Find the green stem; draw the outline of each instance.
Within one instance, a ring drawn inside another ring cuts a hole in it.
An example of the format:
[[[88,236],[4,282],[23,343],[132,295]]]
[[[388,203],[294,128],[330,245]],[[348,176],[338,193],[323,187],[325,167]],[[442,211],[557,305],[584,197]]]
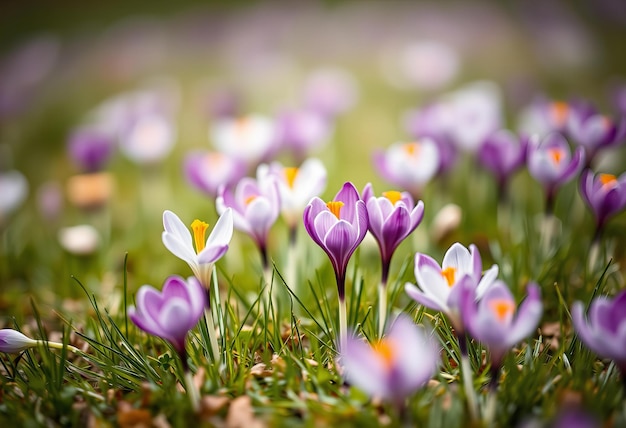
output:
[[[473,379],[471,366],[468,354],[466,352],[461,354],[461,368],[464,387],[470,415],[472,421],[478,421],[478,406],[477,402],[476,393],[473,386]],[[465,337],[461,337],[458,342],[465,341]]]
[[[193,375],[190,370],[186,370],[184,375],[185,383],[185,388],[189,397],[192,408],[194,413],[198,413],[200,408],[200,395],[198,390],[195,385],[193,378]]]
[[[205,310],[205,319],[209,336],[210,341],[212,350],[213,362],[217,363],[221,362],[221,356],[219,352],[219,347],[217,341],[214,322],[211,310],[208,306]]]
[[[82,353],[82,351],[75,347],[71,345],[65,345],[61,343],[48,341],[44,341],[38,340],[37,343],[48,347],[49,348],[58,349],[62,350],[65,346],[67,348],[66,349],[75,353]]]
[[[340,297],[339,300],[339,352],[343,352],[345,348],[347,341],[347,311],[345,298]]]
[[[378,332],[381,339],[383,337],[386,319],[387,311],[387,294],[386,283],[381,282],[378,287],[379,301],[379,328]]]

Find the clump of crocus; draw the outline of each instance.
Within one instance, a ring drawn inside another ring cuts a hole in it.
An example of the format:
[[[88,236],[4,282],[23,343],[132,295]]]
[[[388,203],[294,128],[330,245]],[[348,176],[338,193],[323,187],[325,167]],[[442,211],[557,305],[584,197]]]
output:
[[[73,352],[79,352],[78,348],[71,345],[65,345],[61,343],[53,342],[49,341],[35,340],[16,330],[10,329],[0,329],[0,352],[9,353],[19,353],[24,351],[27,349],[35,347],[41,344],[48,348],[63,349],[64,347]]]
[[[626,290],[623,290],[613,298],[602,296],[596,297],[589,306],[588,319],[584,315],[584,303],[577,300],[572,307],[572,320],[574,328],[579,337],[584,344],[601,357],[613,360],[620,371],[624,385],[626,390],[626,310]]]
[[[556,193],[558,188],[575,177],[580,171],[583,165],[584,157],[584,150],[580,147],[572,153],[566,140],[561,134],[554,132],[540,139],[533,139],[529,142],[527,163],[529,172],[531,176],[541,183],[544,187],[546,194],[546,201],[545,210],[548,215],[552,214]]]
[[[498,266],[494,265],[483,274],[482,269],[482,260],[479,252],[475,245],[470,245],[469,249],[458,243],[454,243],[445,254],[441,266],[427,254],[415,253],[415,276],[419,288],[410,282],[405,285],[405,291],[410,297],[426,307],[441,312],[446,315],[451,323],[458,341],[461,357],[461,365],[463,380],[470,411],[473,419],[477,419],[477,404],[472,383],[472,373],[467,350],[465,326],[461,318],[459,302],[462,285],[466,284],[474,290],[476,299],[482,297],[493,285],[499,270]]]
[[[187,180],[191,185],[214,199],[217,195],[220,186],[229,186],[233,185],[246,175],[247,165],[240,159],[219,152],[201,151],[195,151],[190,153],[185,157],[183,169]]]
[[[128,307],[128,316],[138,327],[148,333],[166,340],[171,344],[181,360],[182,365],[185,372],[186,386],[193,408],[197,411],[199,407],[199,401],[198,392],[194,385],[191,373],[188,365],[185,344],[188,332],[195,327],[204,311],[206,303],[206,294],[201,284],[195,277],[191,277],[186,280],[182,277],[173,275],[166,279],[161,293],[150,285],[143,285],[138,291],[136,297],[136,306]]]
[[[385,180],[398,187],[409,192],[416,200],[421,193],[423,187],[437,172],[439,168],[440,158],[438,147],[433,139],[426,137],[413,142],[393,144],[384,151],[378,151],[374,152],[373,159],[374,165],[377,171]]]
[[[211,276],[214,264],[218,260],[227,252],[233,233],[233,214],[232,209],[226,207],[209,236],[205,238],[209,225],[197,219],[192,222],[193,239],[189,230],[176,214],[168,210],[164,211],[163,216],[164,231],[162,235],[162,241],[166,248],[176,256],[187,263],[200,283],[208,290],[210,286]]]
[[[341,358],[339,364],[343,367],[347,381],[361,389],[369,395],[391,402],[402,412],[405,407],[405,399],[425,385],[435,374],[438,368],[440,355],[438,346],[429,333],[417,326],[407,315],[400,315],[393,323],[386,333],[385,337],[370,345],[355,337],[348,338],[344,347],[341,351]]]
[[[464,282],[460,288],[460,299],[459,304],[462,321],[472,337],[486,345],[490,353],[491,361],[490,398],[486,411],[485,419],[489,427],[495,413],[495,398],[501,365],[505,355],[512,347],[532,333],[536,328],[542,315],[543,309],[539,287],[534,283],[528,285],[528,296],[518,308],[512,295],[506,284],[498,279],[492,285],[477,302],[476,289],[471,282]]]
[[[603,173],[595,175],[591,170],[585,170],[581,175],[580,191],[583,198],[591,210],[595,217],[596,229],[594,237],[594,241],[598,241],[605,226],[608,220],[615,215],[623,211],[626,207],[626,174],[622,174],[620,177],[610,174]]]
[[[424,204],[420,200],[416,205],[408,192],[389,191],[383,192],[381,197],[375,197],[372,184],[368,183],[365,187],[362,196],[367,208],[369,223],[368,228],[378,243],[381,257],[382,269],[381,280],[379,286],[379,336],[383,333],[387,309],[387,292],[386,288],[392,256],[400,243],[412,233],[420,223],[424,214]]]
[[[306,230],[314,241],[326,252],[334,269],[338,291],[339,305],[339,341],[341,350],[345,342],[347,325],[347,320],[345,296],[345,283],[347,266],[350,258],[367,233],[368,223],[367,209],[358,192],[352,183],[346,182],[332,201],[325,203],[319,197],[314,197],[304,210],[303,219]]]
[[[524,136],[520,137],[507,130],[500,130],[490,135],[479,148],[478,157],[480,163],[494,175],[497,181],[498,191],[498,200],[502,201],[506,199],[506,187],[512,175],[525,164],[526,156],[527,152],[528,138]]]
[[[222,186],[219,191],[216,201],[216,206],[218,213],[223,214],[228,208],[232,208],[234,225],[235,228],[248,234],[255,242],[260,252],[264,272],[269,271],[269,263],[267,245],[269,231],[279,216],[281,207],[278,186],[276,178],[270,175],[262,175],[257,170],[257,179],[246,177],[240,180],[234,189],[230,187]]]

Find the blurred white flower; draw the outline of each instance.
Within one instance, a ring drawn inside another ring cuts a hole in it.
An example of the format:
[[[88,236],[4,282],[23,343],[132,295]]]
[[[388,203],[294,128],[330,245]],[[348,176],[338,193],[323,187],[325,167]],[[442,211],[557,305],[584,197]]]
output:
[[[25,176],[17,170],[10,170],[6,172],[0,173],[0,218],[16,210],[23,202],[27,196],[29,187]]]
[[[88,255],[94,253],[98,248],[100,244],[100,237],[98,232],[92,225],[77,225],[60,229],[58,233],[58,239],[61,246],[70,253],[76,255]]]
[[[254,165],[262,160],[268,154],[273,151],[274,146],[277,142],[277,138],[275,122],[269,118],[258,114],[254,114],[234,119],[228,118],[219,120],[211,127],[209,136],[214,145],[217,150],[227,155],[244,161],[249,165]]]

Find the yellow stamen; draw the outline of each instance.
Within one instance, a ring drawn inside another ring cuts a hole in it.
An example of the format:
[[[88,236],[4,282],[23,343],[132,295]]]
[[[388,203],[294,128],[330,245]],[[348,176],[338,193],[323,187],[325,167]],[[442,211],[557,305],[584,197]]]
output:
[[[299,171],[300,170],[296,167],[286,167],[288,168],[284,168],[284,173],[289,187],[293,189],[294,185],[295,179]]]
[[[191,228],[193,232],[195,245],[197,253],[200,253],[205,247],[205,233],[209,226],[208,223],[196,219],[191,223]]]
[[[402,193],[394,190],[390,190],[390,191],[383,192],[382,195],[386,198],[391,201],[392,205],[394,205],[399,201],[402,199]]]
[[[391,368],[393,364],[393,360],[396,352],[396,348],[394,343],[389,340],[382,339],[372,345],[373,349],[378,357],[383,361],[385,368]]]
[[[555,122],[559,126],[563,126],[567,119],[569,112],[569,106],[567,103],[560,101],[552,103],[550,108],[552,116]]]
[[[603,186],[607,186],[611,187],[617,183],[617,179],[615,175],[609,174],[599,174],[599,179]]]
[[[249,205],[252,201],[258,197],[257,195],[251,195],[246,198],[244,202],[245,202],[246,205]]]
[[[340,201],[331,201],[326,204],[331,213],[333,213],[337,218],[338,220],[340,217],[340,211],[341,209],[344,205],[344,203]]]
[[[551,157],[553,161],[556,165],[560,164],[564,154],[562,149],[558,148],[551,148],[547,150],[550,157]]]
[[[509,316],[513,314],[515,307],[514,303],[508,300],[504,299],[495,299],[488,302],[490,309],[495,313],[496,317],[500,322],[504,322]]]
[[[416,155],[419,150],[419,143],[415,142],[411,142],[413,143],[407,143],[403,145],[403,148],[408,155],[412,156]]]
[[[442,269],[441,274],[446,280],[448,284],[449,288],[453,286],[455,282],[455,278],[456,268],[452,267],[448,267],[444,269]]]

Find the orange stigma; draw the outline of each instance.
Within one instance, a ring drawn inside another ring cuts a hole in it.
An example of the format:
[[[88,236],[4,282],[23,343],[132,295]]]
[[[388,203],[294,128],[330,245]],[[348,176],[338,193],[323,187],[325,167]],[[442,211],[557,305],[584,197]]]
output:
[[[501,322],[505,322],[513,313],[515,309],[515,304],[509,300],[503,299],[495,299],[488,302],[490,308],[496,316],[497,320]]]
[[[401,192],[400,192],[392,190],[389,191],[383,192],[382,195],[386,198],[391,201],[392,205],[394,205],[403,198]]]
[[[564,153],[562,149],[560,148],[550,148],[549,150],[548,148],[548,153],[555,165],[559,165],[563,158]]]
[[[245,202],[246,205],[249,205],[252,201],[258,197],[257,195],[251,195],[246,198],[244,202]]]
[[[609,174],[600,174],[599,177],[600,182],[602,183],[603,187],[612,187],[617,183],[617,179],[615,175]]]
[[[376,354],[379,358],[384,364],[384,366],[388,369],[392,367],[395,354],[396,350],[396,346],[391,340],[382,339],[372,345],[372,347]]]
[[[330,212],[334,214],[337,218],[338,219],[340,219],[340,211],[341,209],[344,205],[344,203],[340,201],[331,201],[326,204]]]
[[[419,150],[419,143],[415,142],[411,142],[413,143],[407,143],[403,145],[403,148],[406,153],[410,156],[415,156]]]
[[[287,183],[289,187],[293,189],[294,185],[295,179],[299,171],[300,170],[296,167],[286,167],[285,169],[284,167],[284,172]]]
[[[569,112],[569,106],[566,102],[558,101],[552,103],[550,108],[552,117],[557,125],[560,127],[564,125],[567,119]]]
[[[196,219],[192,222],[191,227],[193,233],[196,250],[197,253],[200,253],[205,247],[205,233],[209,226],[206,222],[201,221]]]
[[[452,287],[454,285],[455,281],[456,268],[452,267],[448,267],[444,269],[442,269],[441,274],[446,280],[448,284],[449,287]]]

